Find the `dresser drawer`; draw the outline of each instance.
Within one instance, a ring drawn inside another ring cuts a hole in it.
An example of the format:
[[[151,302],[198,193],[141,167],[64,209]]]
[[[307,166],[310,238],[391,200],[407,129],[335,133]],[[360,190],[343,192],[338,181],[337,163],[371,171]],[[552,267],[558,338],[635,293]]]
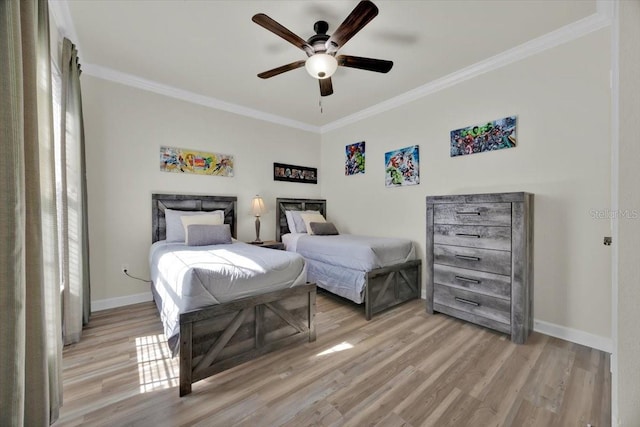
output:
[[[439,244],[491,249],[507,251],[511,251],[511,227],[499,226],[458,225],[456,224],[435,224],[433,228],[434,239],[434,243]]]
[[[465,204],[447,203],[445,204],[438,204],[434,205],[434,224],[455,224],[478,225],[511,226],[511,203],[473,203]]]
[[[503,333],[510,334],[512,333],[511,325],[473,314],[469,312],[458,310],[454,308],[437,304],[434,304],[434,308],[435,312],[439,312],[448,315],[479,325],[496,330]]]
[[[434,309],[440,311],[437,306],[448,307],[464,312],[483,317],[487,319],[507,325],[511,324],[511,306],[510,301],[492,297],[447,286],[436,284],[434,286]]]
[[[434,263],[488,272],[505,275],[511,275],[511,252],[486,249],[472,248],[433,244],[434,258]]]
[[[510,300],[511,296],[511,277],[497,274],[460,268],[437,264],[434,264],[434,284],[446,285],[459,288],[495,297]]]

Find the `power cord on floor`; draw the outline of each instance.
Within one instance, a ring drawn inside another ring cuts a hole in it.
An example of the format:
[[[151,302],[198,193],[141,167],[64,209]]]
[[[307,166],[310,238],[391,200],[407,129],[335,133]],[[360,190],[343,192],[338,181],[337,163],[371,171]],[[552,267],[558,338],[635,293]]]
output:
[[[123,269],[123,273],[127,276],[129,277],[143,282],[149,283],[153,282],[151,280],[147,280],[134,276],[130,274],[129,274],[127,269]]]

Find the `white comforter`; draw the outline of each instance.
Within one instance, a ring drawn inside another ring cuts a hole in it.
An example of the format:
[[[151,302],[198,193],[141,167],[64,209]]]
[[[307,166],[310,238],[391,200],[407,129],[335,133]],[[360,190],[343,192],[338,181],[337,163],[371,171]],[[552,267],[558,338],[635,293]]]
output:
[[[406,239],[371,237],[351,235],[318,236],[301,233],[283,235],[282,239],[288,251],[294,251],[304,256],[307,261],[307,279],[320,287],[357,303],[363,303],[367,272],[375,269],[406,262],[416,258],[415,248],[413,242]]]
[[[160,241],[153,244],[150,251],[150,271],[158,306],[168,341],[173,353],[177,351],[179,327],[179,314],[196,309],[306,283],[306,267],[304,259],[299,255],[284,251],[266,249],[239,242],[229,244],[206,246],[187,246],[183,244]]]
[[[325,236],[311,235],[302,233],[283,235],[283,241],[288,251],[297,252],[307,259],[313,260],[336,266],[362,271],[370,271],[374,269],[405,262],[415,258],[415,249],[412,241],[398,238],[374,237],[345,234]]]

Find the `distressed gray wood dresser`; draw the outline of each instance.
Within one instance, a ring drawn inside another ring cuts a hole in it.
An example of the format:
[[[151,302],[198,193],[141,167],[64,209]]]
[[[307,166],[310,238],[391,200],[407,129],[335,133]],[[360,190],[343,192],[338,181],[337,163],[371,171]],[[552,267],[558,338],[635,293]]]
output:
[[[533,194],[522,192],[440,196],[426,197],[427,215],[426,258],[426,304],[428,313],[440,312],[508,334],[513,342],[520,344],[524,343],[532,329],[533,267]]]

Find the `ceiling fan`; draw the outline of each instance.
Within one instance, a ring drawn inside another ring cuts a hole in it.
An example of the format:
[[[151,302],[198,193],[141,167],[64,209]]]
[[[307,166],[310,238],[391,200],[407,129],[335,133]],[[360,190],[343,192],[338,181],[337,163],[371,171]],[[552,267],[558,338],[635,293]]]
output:
[[[394,66],[392,61],[345,55],[336,55],[338,50],[378,14],[378,9],[371,1],[363,0],[355,8],[338,28],[331,35],[327,34],[328,23],[324,21],[317,21],[314,26],[315,34],[306,41],[263,13],[256,14],[251,18],[254,22],[268,30],[304,51],[308,57],[306,60],[300,60],[260,73],[258,77],[265,79],[305,66],[310,75],[319,80],[321,96],[327,96],[333,93],[331,77],[336,70],[338,66],[348,67],[383,73],[387,73]]]

